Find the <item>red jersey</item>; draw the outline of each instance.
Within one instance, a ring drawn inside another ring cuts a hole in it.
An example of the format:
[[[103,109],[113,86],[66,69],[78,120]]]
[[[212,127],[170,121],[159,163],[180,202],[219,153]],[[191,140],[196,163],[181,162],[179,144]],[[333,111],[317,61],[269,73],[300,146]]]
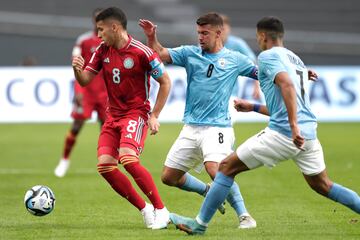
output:
[[[102,43],[92,56],[90,61],[85,69],[95,74],[102,70],[107,89],[109,99],[108,102],[108,109],[111,116],[115,118],[130,114],[140,114],[146,118],[150,110],[150,104],[148,99],[150,88],[150,75],[154,76],[159,73],[158,69],[159,65],[163,65],[157,54],[151,49],[140,42],[134,39],[129,34],[129,40],[123,48],[117,49],[109,47]]]
[[[101,42],[101,39],[97,37],[94,31],[89,31],[79,36],[73,49],[72,55],[75,56],[80,55],[84,58],[85,62],[85,66],[87,65],[92,55],[95,51],[97,47]],[[106,88],[101,74],[95,77],[90,84],[85,87],[81,87],[77,80],[75,83],[75,94],[80,92],[84,94],[84,101],[102,101],[106,104],[107,93],[106,92]]]

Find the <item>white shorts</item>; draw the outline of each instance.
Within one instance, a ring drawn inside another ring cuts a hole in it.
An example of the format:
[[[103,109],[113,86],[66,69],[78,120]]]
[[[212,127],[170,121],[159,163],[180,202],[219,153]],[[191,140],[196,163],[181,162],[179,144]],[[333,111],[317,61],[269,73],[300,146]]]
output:
[[[278,163],[292,158],[303,174],[308,175],[315,175],[325,170],[325,165],[322,148],[320,143],[317,139],[313,140],[306,140],[304,146],[305,151],[298,149],[294,144],[291,139],[267,127],[266,129],[255,135],[239,146],[236,151],[238,157],[250,170],[264,165],[270,167],[274,167]]]
[[[172,146],[168,154],[165,162],[165,166],[187,172],[191,169],[193,169],[198,172],[202,170],[204,162],[209,161],[220,162],[231,153],[233,152],[233,147],[235,139],[234,132],[232,127],[220,127],[206,126],[184,125],[183,129],[175,142]]]

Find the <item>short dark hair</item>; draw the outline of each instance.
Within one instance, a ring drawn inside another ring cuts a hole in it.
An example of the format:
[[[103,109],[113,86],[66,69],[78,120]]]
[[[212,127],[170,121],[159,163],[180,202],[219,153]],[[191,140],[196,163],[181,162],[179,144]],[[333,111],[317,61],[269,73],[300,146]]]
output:
[[[218,13],[214,12],[209,12],[199,17],[196,22],[197,24],[197,25],[201,26],[209,24],[209,25],[214,26],[222,27],[223,25],[223,20],[221,16]]]
[[[123,28],[126,30],[127,26],[127,19],[125,14],[121,9],[114,7],[109,7],[100,12],[96,17],[95,21],[97,22],[102,21],[109,19],[114,19],[118,21],[119,21]]]
[[[262,18],[257,24],[257,30],[260,31],[264,31],[274,40],[278,38],[283,38],[284,34],[284,29],[282,21],[278,18],[273,16],[269,16]]]

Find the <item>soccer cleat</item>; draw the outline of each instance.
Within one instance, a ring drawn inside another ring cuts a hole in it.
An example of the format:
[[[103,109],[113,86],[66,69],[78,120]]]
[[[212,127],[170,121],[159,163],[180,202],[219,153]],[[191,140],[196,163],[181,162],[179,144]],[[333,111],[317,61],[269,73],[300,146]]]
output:
[[[225,213],[225,202],[224,202],[218,207],[218,211],[222,214],[224,215]]]
[[[66,159],[61,159],[54,171],[54,174],[58,177],[64,177],[67,172],[68,169],[70,165],[70,160]]]
[[[155,212],[155,218],[154,223],[152,227],[153,230],[155,230],[167,228],[167,226],[170,221],[169,214],[170,214],[166,207],[165,207],[161,209],[155,209],[154,214]]]
[[[255,219],[253,218],[249,215],[241,215],[243,216],[239,216],[239,221],[240,223],[238,228],[245,229],[256,228],[257,225]]]
[[[185,217],[172,213],[170,215],[170,220],[176,227],[178,229],[185,232],[190,235],[203,235],[205,232],[207,227],[200,224],[194,219]]]
[[[222,214],[224,215],[225,213],[225,209],[226,211],[225,206],[225,202],[224,202],[218,207],[218,211]],[[205,197],[208,192],[210,189],[211,184],[209,183],[207,183],[205,192],[204,192],[203,196]]]
[[[152,228],[154,223],[155,218],[154,209],[153,205],[148,203],[147,202],[145,206],[142,210],[141,208],[141,213],[143,217],[144,222],[147,228]]]

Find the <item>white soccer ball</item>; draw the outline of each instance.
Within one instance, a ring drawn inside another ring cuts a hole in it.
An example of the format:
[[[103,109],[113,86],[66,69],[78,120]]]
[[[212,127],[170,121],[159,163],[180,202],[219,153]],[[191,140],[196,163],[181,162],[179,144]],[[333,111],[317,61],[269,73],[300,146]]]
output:
[[[48,214],[54,209],[55,203],[55,196],[51,189],[49,187],[41,185],[36,185],[26,192],[24,200],[25,206],[28,211],[32,214],[36,216],[43,216]]]

